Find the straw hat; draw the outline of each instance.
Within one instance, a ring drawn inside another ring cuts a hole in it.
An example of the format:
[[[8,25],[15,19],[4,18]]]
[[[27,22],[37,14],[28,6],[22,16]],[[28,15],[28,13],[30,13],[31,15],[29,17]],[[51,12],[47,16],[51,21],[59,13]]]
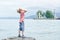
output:
[[[16,11],[19,13],[21,12],[19,11],[23,11],[27,12],[26,9],[22,8],[20,8]]]

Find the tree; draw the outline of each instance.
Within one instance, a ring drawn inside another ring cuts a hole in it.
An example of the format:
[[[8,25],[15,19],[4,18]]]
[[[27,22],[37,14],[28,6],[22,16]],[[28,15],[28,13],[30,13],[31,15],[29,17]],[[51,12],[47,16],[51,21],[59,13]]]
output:
[[[52,11],[47,10],[45,16],[47,17],[45,18],[53,19],[54,17],[53,13],[52,12]]]
[[[38,20],[40,17],[41,19],[42,13],[42,11],[38,10],[37,13]]]

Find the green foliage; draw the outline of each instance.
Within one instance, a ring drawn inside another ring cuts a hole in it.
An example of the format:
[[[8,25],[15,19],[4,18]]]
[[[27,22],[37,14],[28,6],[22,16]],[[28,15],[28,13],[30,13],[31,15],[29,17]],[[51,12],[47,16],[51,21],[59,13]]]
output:
[[[42,17],[42,11],[38,10],[37,13],[37,17],[39,18],[41,14]]]
[[[45,16],[45,12],[43,12],[42,16],[44,17]]]
[[[37,14],[38,16],[40,12],[40,15],[42,15],[42,11],[38,10]]]
[[[52,12],[52,11],[47,10],[45,15],[47,19],[48,18],[50,19],[54,18],[54,16]]]
[[[39,18],[43,18],[54,19],[54,16],[52,11],[48,10],[45,12],[43,12],[39,10],[37,12],[37,17]]]

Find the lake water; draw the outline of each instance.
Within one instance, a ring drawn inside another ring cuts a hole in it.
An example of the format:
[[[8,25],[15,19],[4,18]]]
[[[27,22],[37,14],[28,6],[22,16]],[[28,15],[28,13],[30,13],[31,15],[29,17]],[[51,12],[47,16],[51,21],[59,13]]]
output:
[[[36,39],[37,40],[60,40],[60,20],[37,20],[29,19],[25,19],[25,36],[28,37],[32,37]],[[18,28],[19,24],[18,22],[20,21],[17,19],[0,19],[0,40],[6,38],[18,36],[18,29],[19,27]]]

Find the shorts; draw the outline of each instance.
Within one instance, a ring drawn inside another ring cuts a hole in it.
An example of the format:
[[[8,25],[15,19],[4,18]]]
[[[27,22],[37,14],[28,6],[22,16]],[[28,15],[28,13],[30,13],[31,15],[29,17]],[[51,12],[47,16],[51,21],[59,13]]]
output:
[[[19,29],[20,31],[24,31],[24,22],[19,22]]]

